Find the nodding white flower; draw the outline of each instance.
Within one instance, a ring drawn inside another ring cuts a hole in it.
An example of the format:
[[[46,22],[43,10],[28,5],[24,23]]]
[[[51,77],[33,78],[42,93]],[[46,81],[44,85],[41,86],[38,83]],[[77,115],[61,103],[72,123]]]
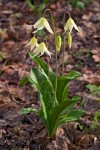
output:
[[[31,46],[31,50],[34,50],[32,49],[38,46],[37,39],[34,37],[33,36],[29,42],[29,43],[24,47]]]
[[[40,43],[38,47],[33,51],[34,55],[34,57],[37,56],[41,56],[45,53],[50,56],[51,59],[51,54],[47,48],[44,42],[43,42],[41,43]]]
[[[36,33],[37,31],[42,29],[45,28],[47,29],[47,31],[53,34],[54,34],[47,20],[43,17],[42,17],[33,25],[35,29],[38,29],[32,33]]]
[[[70,33],[68,35],[68,42],[69,48],[71,48],[72,42],[72,37]]]
[[[70,17],[67,21],[64,28],[65,32],[68,31],[70,33],[71,33],[73,28],[75,28],[79,33],[79,30],[73,19]]]

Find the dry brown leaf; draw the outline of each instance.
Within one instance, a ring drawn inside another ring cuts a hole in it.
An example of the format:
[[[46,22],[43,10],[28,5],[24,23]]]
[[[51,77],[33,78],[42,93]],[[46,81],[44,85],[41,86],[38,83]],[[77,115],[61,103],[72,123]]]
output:
[[[100,76],[98,75],[94,75],[96,74],[89,75],[83,74],[83,77],[80,77],[81,80],[84,80],[88,82],[89,83],[97,85],[100,85]]]
[[[96,50],[92,50],[92,52],[93,56],[92,56],[95,62],[100,62],[100,50],[98,49],[94,49]]]
[[[79,28],[80,32],[76,33],[78,34],[80,38],[84,39],[86,37],[86,33],[80,26]]]

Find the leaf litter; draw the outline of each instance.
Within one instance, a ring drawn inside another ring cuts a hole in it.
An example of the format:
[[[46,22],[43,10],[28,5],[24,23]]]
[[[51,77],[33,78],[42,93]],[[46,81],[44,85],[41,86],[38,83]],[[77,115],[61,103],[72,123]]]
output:
[[[100,39],[99,28],[100,30],[99,0],[90,2],[92,3],[81,11],[77,9],[72,10],[70,6],[66,5],[64,1],[59,0],[53,4],[49,4],[48,7],[51,8],[56,18],[61,22],[61,17],[66,10],[70,11],[72,15],[79,24],[81,32],[77,33],[77,37],[73,32],[74,39],[72,48],[69,52],[67,44],[66,47],[65,60],[65,64],[66,72],[69,72],[71,69],[80,71],[82,75],[79,80],[75,80],[69,84],[69,98],[75,95],[79,95],[82,101],[77,104],[76,109],[82,108],[87,111],[87,115],[80,119],[79,123],[75,122],[69,123],[63,125],[58,129],[56,134],[54,138],[50,140],[47,136],[47,133],[40,119],[34,114],[22,115],[18,114],[19,109],[23,107],[39,107],[38,100],[38,93],[28,84],[23,87],[19,87],[19,81],[23,76],[28,75],[30,66],[35,65],[29,58],[28,55],[28,50],[24,47],[28,41],[32,28],[30,25],[36,20],[36,16],[23,1],[13,1],[15,2],[8,1],[6,3],[0,0],[0,46],[0,53],[2,53],[2,58],[0,58],[0,150],[12,150],[10,149],[19,150],[38,150],[40,149],[45,150],[47,149],[52,150],[56,149],[71,150],[86,150],[84,149],[93,150],[100,150],[100,122],[98,122],[97,127],[90,131],[90,127],[93,122],[93,116],[96,111],[100,111],[100,101],[96,101],[97,95],[93,95],[85,88],[86,84],[91,83],[96,85],[100,85],[100,64],[99,51],[100,47],[99,43]],[[62,31],[62,26],[60,22],[60,25],[57,25],[58,31]],[[58,55],[59,61],[59,72],[61,72],[61,61]],[[52,58],[50,65],[54,66],[54,58]],[[51,39],[50,41],[50,48],[52,49]]]

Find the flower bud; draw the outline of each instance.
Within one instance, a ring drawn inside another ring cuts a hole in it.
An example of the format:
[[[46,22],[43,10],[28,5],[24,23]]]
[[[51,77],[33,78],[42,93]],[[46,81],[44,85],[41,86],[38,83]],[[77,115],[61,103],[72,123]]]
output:
[[[71,34],[68,34],[68,42],[69,48],[71,48],[72,42],[72,38]]]
[[[60,36],[57,36],[56,39],[56,50],[59,51],[60,51],[61,45],[62,40]]]

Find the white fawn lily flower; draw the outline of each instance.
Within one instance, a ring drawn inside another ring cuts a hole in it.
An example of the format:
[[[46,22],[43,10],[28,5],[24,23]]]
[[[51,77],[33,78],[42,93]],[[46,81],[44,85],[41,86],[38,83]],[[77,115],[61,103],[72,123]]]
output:
[[[39,30],[43,30],[41,29],[46,28],[48,32],[52,33],[53,34],[54,34],[47,20],[43,17],[42,17],[33,25],[35,29],[38,29],[32,33],[35,33]]]
[[[34,55],[35,58],[35,56],[39,56],[39,57],[43,55],[45,53],[50,56],[51,59],[51,54],[47,48],[44,42],[43,42],[41,43],[40,43],[38,47],[33,51]]]
[[[31,46],[31,49],[29,50],[32,50],[36,47],[38,46],[37,39],[34,37],[33,36],[29,42],[25,47],[30,46]]]
[[[73,28],[75,28],[79,33],[79,30],[73,19],[70,17],[67,21],[64,28],[65,32],[68,31],[70,33],[71,33]]]

